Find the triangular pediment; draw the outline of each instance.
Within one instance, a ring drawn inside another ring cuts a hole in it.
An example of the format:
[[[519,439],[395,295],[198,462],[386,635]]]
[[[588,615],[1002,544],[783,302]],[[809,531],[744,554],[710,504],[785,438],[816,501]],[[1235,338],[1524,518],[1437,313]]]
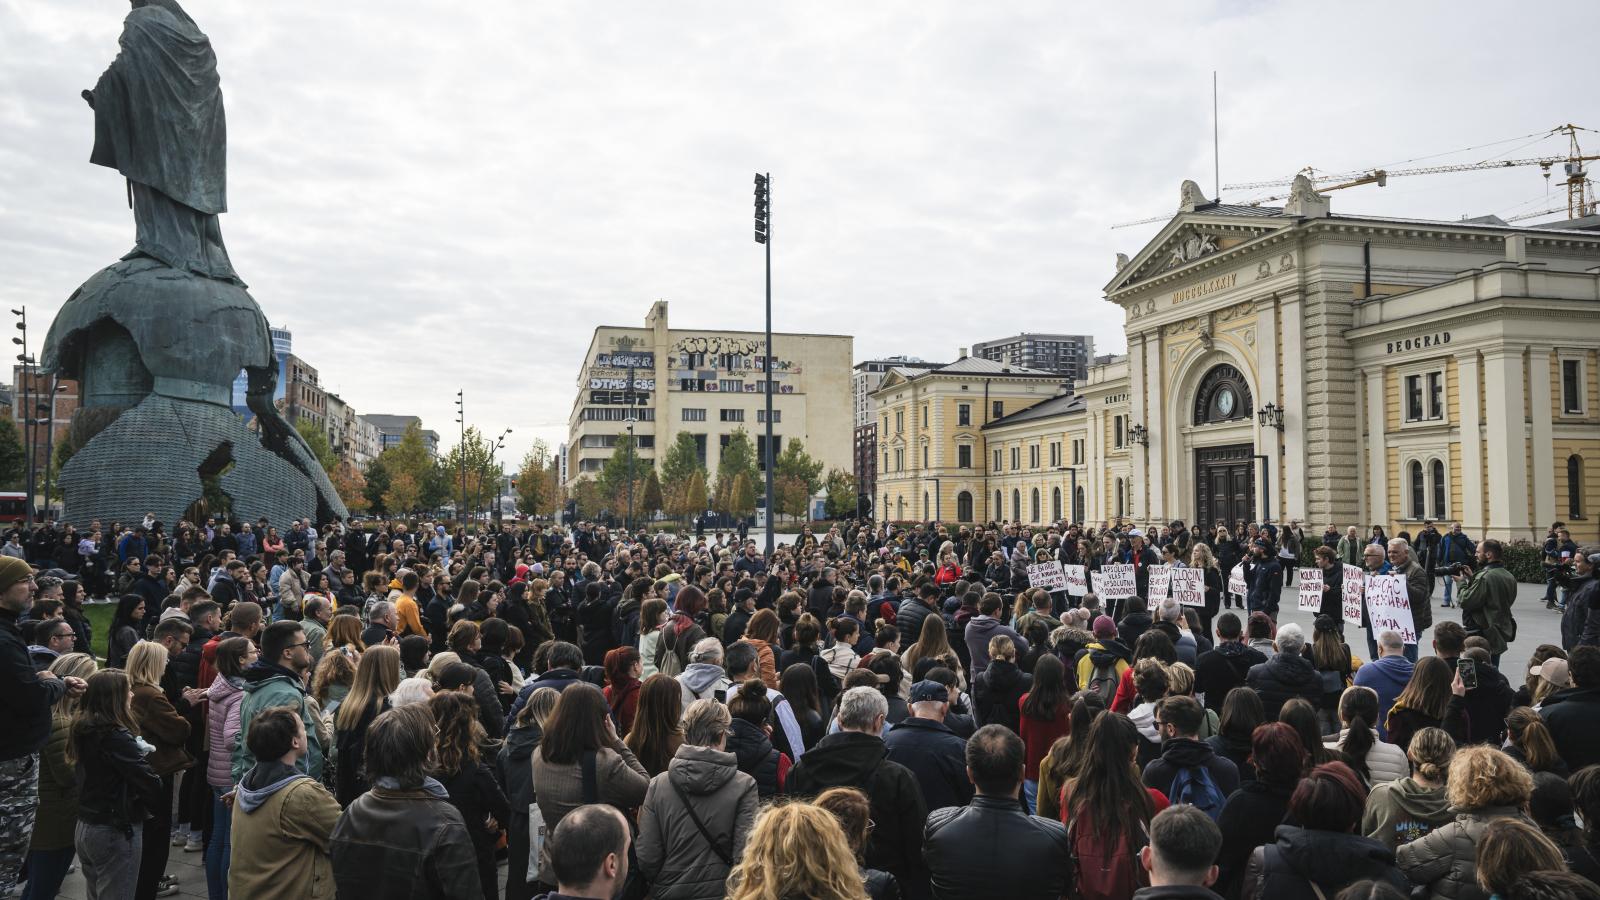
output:
[[[1192,212],[1180,212],[1136,255],[1123,266],[1105,289],[1108,297],[1124,289],[1166,273],[1180,271],[1218,253],[1225,252],[1290,225],[1294,220],[1281,216],[1276,209],[1253,210],[1241,207],[1225,207],[1213,204],[1211,209],[1202,208]]]

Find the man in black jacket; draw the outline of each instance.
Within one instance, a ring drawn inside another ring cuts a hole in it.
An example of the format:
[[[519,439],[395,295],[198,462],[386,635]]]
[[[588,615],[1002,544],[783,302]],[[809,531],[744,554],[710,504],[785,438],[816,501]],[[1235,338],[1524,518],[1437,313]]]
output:
[[[1145,786],[1159,791],[1176,802],[1190,803],[1199,806],[1209,815],[1220,815],[1222,803],[1239,785],[1239,772],[1234,762],[1215,753],[1210,745],[1199,739],[1199,730],[1205,719],[1205,710],[1193,697],[1175,696],[1162,699],[1156,709],[1156,726],[1163,739],[1161,756],[1146,765],[1143,775]],[[1189,773],[1187,795],[1174,796],[1180,774]],[[1215,790],[1207,791],[1199,789],[1203,782],[1196,770],[1203,770]]]
[[[1244,643],[1242,624],[1234,612],[1224,612],[1216,619],[1216,628],[1219,641],[1213,649],[1199,655],[1196,663],[1195,692],[1202,696],[1205,707],[1220,714],[1229,691],[1244,684],[1251,668],[1267,661],[1266,655]]]
[[[1071,880],[1071,851],[1066,828],[1062,824],[1025,813],[1019,800],[1025,765],[1025,751],[1022,739],[1005,727],[991,724],[978,730],[966,746],[966,768],[977,792],[970,806],[940,808],[929,815],[924,834],[922,854],[931,876],[932,895],[940,900],[999,897],[1050,900],[1067,895]]]
[[[0,557],[0,719],[6,726],[0,733],[0,896],[9,896],[13,889],[32,835],[38,799],[39,753],[51,731],[51,708],[67,694],[80,695],[86,683],[78,678],[61,679],[48,671],[36,673],[27,646],[17,627],[18,618],[31,604],[34,585],[32,571],[26,562],[12,557]]]
[[[940,591],[932,582],[927,582],[920,587],[915,595],[908,597],[902,601],[896,614],[895,624],[900,634],[901,646],[908,648],[919,640],[924,619],[930,614],[937,615],[937,607]]]
[[[951,689],[936,681],[924,680],[913,685],[909,700],[910,716],[894,727],[885,739],[889,759],[906,767],[915,775],[927,808],[932,810],[950,806],[964,806],[972,799],[973,789],[965,770],[966,741],[954,733],[944,722],[951,705]]]
[[[1221,831],[1210,817],[1190,805],[1178,805],[1164,810],[1153,818],[1149,827],[1149,842],[1140,852],[1140,862],[1149,875],[1150,886],[1135,892],[1133,900],[1221,900],[1220,896],[1209,889],[1217,880],[1220,871],[1215,863],[1223,842]]]
[[[1539,712],[1551,734],[1557,753],[1573,772],[1600,761],[1600,647],[1580,646],[1572,651],[1569,657],[1569,675],[1573,686],[1550,695],[1541,706]]]
[[[1276,641],[1277,653],[1264,663],[1252,667],[1247,675],[1246,684],[1260,694],[1266,721],[1276,721],[1284,703],[1297,696],[1315,704],[1321,698],[1323,691],[1321,676],[1312,662],[1303,653],[1306,641],[1302,629],[1292,622],[1279,627]]]
[[[887,716],[887,702],[882,693],[872,687],[857,687],[843,693],[839,708],[839,733],[827,735],[801,758],[790,771],[785,788],[788,794],[812,798],[828,788],[846,786],[861,789],[867,794],[875,827],[865,853],[866,866],[887,871],[895,876],[907,898],[927,898],[927,873],[919,853],[927,809],[915,776],[903,766],[886,758],[888,752],[880,735]]]

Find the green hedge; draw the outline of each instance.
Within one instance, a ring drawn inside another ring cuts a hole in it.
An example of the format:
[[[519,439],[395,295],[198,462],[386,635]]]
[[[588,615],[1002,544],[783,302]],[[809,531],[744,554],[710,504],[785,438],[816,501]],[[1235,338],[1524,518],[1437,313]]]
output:
[[[1506,568],[1514,574],[1519,582],[1543,584],[1547,581],[1542,561],[1542,547],[1525,541],[1507,543],[1503,561]]]

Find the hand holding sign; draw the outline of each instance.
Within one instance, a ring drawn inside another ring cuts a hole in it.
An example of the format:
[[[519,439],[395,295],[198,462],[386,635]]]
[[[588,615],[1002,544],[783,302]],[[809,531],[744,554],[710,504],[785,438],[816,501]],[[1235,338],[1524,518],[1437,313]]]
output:
[[[1359,626],[1362,621],[1362,610],[1364,599],[1364,571],[1357,566],[1345,564],[1343,568],[1342,611],[1344,621],[1349,624]]]
[[[1414,645],[1419,642],[1410,605],[1404,575],[1366,575],[1364,589],[1371,629],[1374,635],[1390,630],[1398,632],[1401,636],[1403,643]]]
[[[1173,566],[1165,564],[1159,564],[1148,567],[1149,577],[1147,591],[1147,600],[1152,604],[1168,597],[1170,580],[1173,572]]]
[[[1248,588],[1244,574],[1244,566],[1241,562],[1230,571],[1228,583],[1228,592],[1242,599],[1248,595]]]
[[[1037,587],[1050,591],[1067,590],[1066,577],[1061,563],[1056,560],[1027,566],[1028,579],[1030,587]]]
[[[1082,597],[1088,593],[1088,579],[1086,567],[1082,565],[1065,565],[1063,568],[1067,591],[1070,596]]]
[[[1300,583],[1298,597],[1298,606],[1301,611],[1318,612],[1321,607],[1323,582],[1323,574],[1321,569],[1314,568],[1298,568],[1297,573]]]
[[[1130,564],[1108,564],[1094,574],[1094,584],[1096,591],[1101,599],[1115,601],[1129,599],[1136,596],[1136,583],[1134,567]]]
[[[1172,571],[1171,576],[1171,594],[1173,599],[1183,605],[1201,607],[1205,606],[1205,585],[1203,569],[1186,568]]]

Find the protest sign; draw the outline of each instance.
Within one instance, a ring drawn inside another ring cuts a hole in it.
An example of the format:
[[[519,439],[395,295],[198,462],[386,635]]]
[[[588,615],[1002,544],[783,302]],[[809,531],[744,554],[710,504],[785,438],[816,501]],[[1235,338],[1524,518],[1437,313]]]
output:
[[[1344,564],[1343,570],[1342,611],[1344,621],[1349,624],[1359,626],[1362,619],[1362,607],[1364,600],[1364,571],[1358,566]]]
[[[1203,570],[1193,568],[1177,569],[1171,573],[1171,595],[1174,600],[1185,606],[1205,606],[1205,586]]]
[[[1159,564],[1149,567],[1149,575],[1147,591],[1147,598],[1152,604],[1168,597],[1169,585],[1173,567],[1166,564]]]
[[[1297,576],[1300,581],[1298,596],[1298,605],[1300,610],[1314,613],[1320,610],[1322,597],[1323,574],[1320,568],[1297,568]]]
[[[1082,565],[1064,565],[1063,568],[1067,591],[1070,596],[1081,597],[1088,593],[1088,579],[1086,567]]]
[[[1094,587],[1100,599],[1113,601],[1129,599],[1137,595],[1136,583],[1134,567],[1130,564],[1108,564],[1094,574]]]
[[[1030,587],[1036,587],[1051,591],[1066,590],[1067,586],[1062,564],[1056,560],[1027,566],[1028,579]]]
[[[1398,632],[1405,644],[1417,645],[1418,638],[1408,596],[1405,577],[1400,575],[1366,575],[1364,589],[1371,628],[1374,635],[1390,630]]]
[[[1230,571],[1228,583],[1228,592],[1237,596],[1242,599],[1248,595],[1248,588],[1245,580],[1243,563],[1239,563]]]

